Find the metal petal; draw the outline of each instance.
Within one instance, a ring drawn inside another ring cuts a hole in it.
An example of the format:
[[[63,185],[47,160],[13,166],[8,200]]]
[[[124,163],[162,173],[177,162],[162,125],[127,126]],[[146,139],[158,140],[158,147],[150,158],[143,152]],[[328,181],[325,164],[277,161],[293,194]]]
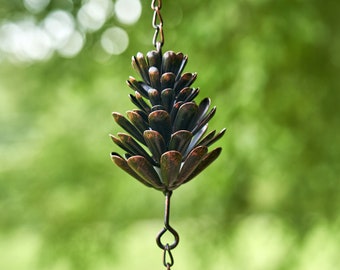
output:
[[[173,132],[180,130],[188,130],[188,128],[191,124],[192,120],[194,119],[196,115],[198,110],[198,106],[193,102],[187,102],[189,103],[184,103],[179,109],[174,122],[173,125]]]
[[[169,72],[171,72],[177,74],[177,70],[178,71],[181,66],[181,65],[183,58],[183,54],[181,53],[180,52],[177,56],[175,52],[171,51],[168,51],[163,54],[162,65],[162,73]],[[176,72],[174,72],[175,70]]]
[[[128,117],[131,122],[143,135],[143,132],[149,128],[147,121],[146,123],[145,121],[141,115],[135,111],[128,111],[127,114]]]
[[[207,124],[214,115],[216,111],[216,107],[214,107],[209,113],[204,116],[202,120],[200,120],[198,124],[195,126],[193,130],[192,129],[193,134],[197,133],[201,128]]]
[[[177,81],[174,87],[174,91],[177,93],[182,89],[186,87],[188,87],[193,84],[197,77],[197,73],[184,73]]]
[[[149,67],[147,63],[143,54],[139,52],[138,51],[137,56],[136,56],[132,58],[132,64],[133,68],[139,72],[141,77],[146,83],[150,84],[150,80],[148,71]]]
[[[126,134],[122,133],[118,133],[118,136],[122,144],[130,151],[127,151],[133,155],[139,155],[145,157],[151,164],[156,165],[156,163],[144,149],[144,148],[139,145],[132,137]]]
[[[189,87],[185,87],[187,88],[183,88],[179,93],[176,98],[176,101],[180,101],[189,102],[193,100],[199,93],[199,88],[194,89]]]
[[[179,101],[181,102],[176,102],[173,106],[172,111],[171,109],[170,115],[171,123],[173,124],[175,120],[179,109],[184,103],[183,101]]]
[[[158,90],[160,90],[161,86],[160,79],[160,74],[159,70],[155,67],[151,67],[149,68],[149,72],[150,82],[152,87]]]
[[[168,150],[175,150],[179,152],[184,156],[192,138],[192,133],[186,130],[181,130],[172,134],[168,148],[170,149]]]
[[[170,116],[166,111],[162,110],[158,110],[150,113],[148,118],[149,120],[149,124],[152,129],[157,131],[161,134],[164,139],[165,143],[168,144],[171,134],[171,127]]]
[[[146,56],[149,67],[156,67],[160,72],[161,70],[162,56],[161,51],[160,51],[152,50],[154,51],[149,51]]]
[[[183,71],[186,65],[188,58],[187,56],[183,56],[181,63],[177,71],[177,74],[174,70],[174,72],[176,75],[176,81],[178,81],[180,79],[181,75],[181,74]]]
[[[132,111],[140,115],[146,124],[147,122],[148,124],[148,113],[147,113],[143,110],[135,109]]]
[[[148,92],[150,103],[151,101],[152,106],[159,105],[161,104],[161,100],[160,93],[159,94],[158,90],[154,89],[150,89]]]
[[[189,87],[186,87],[182,89],[181,90],[176,97],[176,101],[182,101],[186,102],[185,101],[189,95],[190,95],[193,90],[193,89]]]
[[[206,168],[214,161],[217,159],[220,154],[222,150],[220,147],[215,149],[206,155],[204,157],[201,161],[200,163],[192,173],[183,183],[185,183],[191,180],[200,173]]]
[[[150,184],[137,174],[136,174],[134,170],[132,170],[125,159],[123,158],[118,154],[113,152],[112,154],[111,152],[111,158],[115,164],[126,172],[133,177],[145,185],[149,187],[152,187],[152,185]]]
[[[145,142],[142,133],[133,125],[122,115],[120,113],[114,112],[112,114],[116,123],[117,123],[125,130],[134,137],[140,142],[144,144],[145,144]]]
[[[162,155],[160,160],[161,172],[161,178],[165,186],[170,187],[170,191],[171,190],[171,186],[176,182],[179,172],[181,166],[182,158],[182,154],[177,151],[168,151]]]
[[[166,146],[163,138],[160,133],[154,130],[146,130],[143,135],[144,135],[145,142],[153,156],[154,159],[159,163],[161,156],[166,150]]]
[[[207,154],[208,148],[204,146],[199,146],[194,149],[190,152],[188,156],[185,160],[183,165],[178,176],[178,178],[175,184],[177,186],[178,186],[185,182],[189,176],[193,173],[204,157]]]
[[[168,89],[164,89],[161,93],[161,102],[167,112],[170,112],[172,108],[174,100],[174,93],[172,89],[170,88],[166,88]]]
[[[160,180],[159,176],[152,165],[142,156],[133,156],[128,159],[127,162],[130,168],[139,176],[145,181],[149,183],[152,186],[157,189],[162,190],[164,189],[164,187]]]
[[[203,136],[207,130],[208,128],[208,124],[204,125],[199,131],[194,134],[196,135],[193,135],[192,139],[187,149],[187,150],[184,155],[185,156],[190,153],[191,150],[196,147],[199,141]]]
[[[131,93],[129,96],[132,102],[133,103],[140,109],[146,113],[146,114],[150,113],[151,109],[149,105],[144,101],[141,95],[137,92],[136,91],[136,96],[133,96]]]
[[[121,148],[127,152],[131,152],[130,149],[123,144],[120,139],[111,134],[110,135],[110,136],[113,142]]]
[[[196,98],[198,94],[199,94],[200,90],[199,88],[195,88],[197,89],[193,89],[190,94],[190,95],[187,96],[185,100],[185,102],[189,102],[193,100],[194,100],[195,96]]]
[[[168,73],[164,73],[161,77],[160,79],[161,85],[161,89],[172,88],[174,87],[175,79],[175,74],[170,72],[166,72]]]
[[[192,125],[190,127],[191,130],[195,128],[196,125],[200,125],[199,124],[204,118],[209,109],[210,105],[211,102],[209,98],[204,98],[200,103],[198,107],[198,111],[195,119],[192,121]]]
[[[199,145],[206,146],[208,147],[214,143],[222,137],[226,131],[226,129],[224,128],[215,136],[214,137],[215,131],[211,132],[204,138],[197,144]]]
[[[143,97],[148,98],[148,88],[142,86],[141,82],[139,82],[134,78],[130,76],[129,78],[130,79],[126,81],[129,87],[136,91],[140,93]]]
[[[164,110],[165,111],[166,110],[164,106],[160,105],[156,105],[151,108],[152,113],[154,111],[160,110]]]

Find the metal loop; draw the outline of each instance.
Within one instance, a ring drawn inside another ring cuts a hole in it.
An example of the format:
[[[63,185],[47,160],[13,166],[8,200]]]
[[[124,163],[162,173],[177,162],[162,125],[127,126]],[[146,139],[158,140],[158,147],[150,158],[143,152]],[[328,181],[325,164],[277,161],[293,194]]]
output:
[[[162,0],[152,0],[151,7],[154,11],[155,8],[161,9],[162,5]],[[156,4],[157,1],[157,6]]]
[[[171,269],[169,268],[174,265],[174,260],[172,255],[170,246],[167,244],[164,249],[163,258],[163,263],[166,268],[167,266],[167,269]],[[169,261],[170,260],[168,263],[167,257],[169,257]]]
[[[152,23],[153,28],[155,28],[155,29],[161,26],[163,26],[163,21],[160,11],[159,7],[158,9],[157,7],[154,11]],[[157,17],[159,21],[158,25],[157,23]]]
[[[158,47],[157,44],[158,43],[160,44],[160,47],[162,47],[164,43],[164,37],[163,28],[162,26],[158,26],[155,30],[155,32],[153,38],[153,44],[156,48]],[[160,34],[160,40],[158,41],[158,37]]]
[[[170,249],[173,249],[178,245],[179,241],[179,236],[177,232],[170,226],[167,226],[167,229],[165,226],[158,235],[156,239],[156,242],[160,249],[165,249],[167,245],[168,245]],[[168,242],[165,246],[162,242],[161,240],[162,236],[168,231],[172,234],[174,238],[174,242],[173,243],[169,245]]]

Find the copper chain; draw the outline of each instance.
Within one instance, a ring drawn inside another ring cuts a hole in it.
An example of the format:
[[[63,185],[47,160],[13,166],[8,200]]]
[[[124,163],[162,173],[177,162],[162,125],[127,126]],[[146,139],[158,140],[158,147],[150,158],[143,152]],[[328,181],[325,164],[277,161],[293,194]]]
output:
[[[163,20],[160,11],[162,7],[162,0],[152,0],[151,7],[151,8],[154,12],[153,14],[152,25],[155,30],[155,32],[153,38],[153,45],[157,48],[159,48],[163,46],[164,42],[163,23]]]

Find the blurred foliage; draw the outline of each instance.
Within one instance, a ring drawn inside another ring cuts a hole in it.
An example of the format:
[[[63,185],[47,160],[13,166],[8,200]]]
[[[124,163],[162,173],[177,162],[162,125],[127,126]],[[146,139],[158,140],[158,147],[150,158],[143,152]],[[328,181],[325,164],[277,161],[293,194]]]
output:
[[[215,129],[228,128],[226,136],[218,143],[224,149],[218,161],[197,178],[174,192],[171,221],[183,240],[174,252],[175,269],[315,270],[336,270],[340,264],[338,253],[340,249],[340,183],[340,117],[338,105],[340,100],[340,54],[339,1],[307,1],[227,0],[191,1],[164,1],[162,11],[165,27],[165,50],[182,51],[190,57],[186,71],[198,71],[198,79],[194,86],[202,88],[198,101],[209,95],[219,110],[210,125]],[[100,30],[86,34],[86,45],[78,55],[72,58],[63,58],[55,54],[49,60],[27,63],[9,62],[0,57],[0,269],[12,270],[41,269],[60,270],[83,269],[147,269],[161,267],[162,253],[155,244],[154,237],[162,227],[164,195],[139,184],[111,163],[109,153],[116,149],[107,135],[122,130],[111,120],[110,111],[124,112],[134,108],[127,96],[130,90],[125,83],[129,75],[135,75],[130,65],[130,57],[140,51],[144,53],[152,49],[151,6],[144,0],[141,19],[134,26],[121,24],[113,17]],[[118,25],[127,31],[130,41],[128,49],[122,54],[109,57],[97,45],[101,32],[111,25]],[[2,21],[34,15],[38,20],[54,9],[70,8],[69,1],[53,1],[39,14],[30,15],[21,1],[1,1],[0,10]],[[75,15],[82,1],[73,1],[71,13]]]

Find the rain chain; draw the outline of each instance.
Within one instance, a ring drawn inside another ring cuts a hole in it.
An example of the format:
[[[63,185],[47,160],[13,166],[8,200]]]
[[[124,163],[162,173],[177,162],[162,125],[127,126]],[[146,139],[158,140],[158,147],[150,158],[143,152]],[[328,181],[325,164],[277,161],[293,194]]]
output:
[[[164,44],[163,21],[161,14],[162,0],[152,0],[151,7],[153,11],[152,26],[155,30],[152,42],[156,50],[149,51],[145,57],[141,52],[132,58],[132,66],[139,73],[141,81],[129,76],[127,84],[135,93],[129,95],[131,102],[138,108],[127,111],[127,117],[117,112],[112,113],[114,120],[127,133],[119,132],[115,135],[110,135],[112,141],[124,151],[124,155],[114,152],[110,154],[114,163],[131,176],[146,186],[162,192],[165,197],[164,227],[156,238],[156,243],[163,251],[163,265],[169,270],[174,264],[172,251],[179,244],[179,235],[170,224],[170,200],[174,190],[191,180],[218,158],[222,149],[219,147],[209,152],[208,148],[223,136],[227,129],[223,129],[216,134],[216,130],[208,132],[208,123],[216,113],[216,107],[210,108],[211,103],[210,98],[206,97],[197,104],[195,100],[201,89],[191,87],[197,77],[196,73],[183,72],[188,60],[187,56],[180,52],[167,51],[162,54],[162,48]],[[173,238],[173,243],[163,243],[162,238],[166,233],[170,233]]]

